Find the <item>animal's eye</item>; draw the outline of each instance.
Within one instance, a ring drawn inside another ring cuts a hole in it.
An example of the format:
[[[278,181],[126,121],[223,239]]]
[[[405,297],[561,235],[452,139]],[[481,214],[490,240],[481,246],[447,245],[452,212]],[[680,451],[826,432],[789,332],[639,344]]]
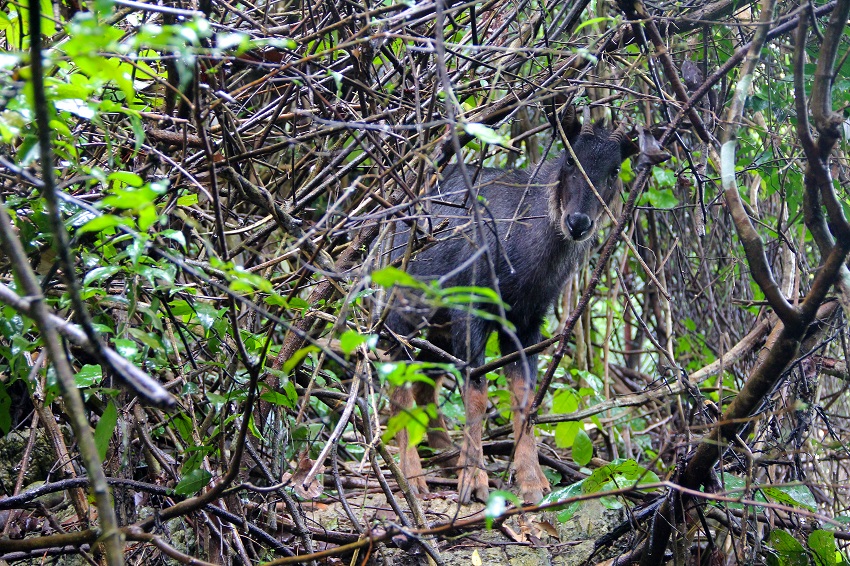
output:
[[[615,167],[612,172],[611,175],[611,177],[616,177],[619,175],[620,171],[620,167]]]
[[[567,166],[572,167],[574,167],[575,166],[575,162],[573,158],[571,156],[567,156],[566,161]]]

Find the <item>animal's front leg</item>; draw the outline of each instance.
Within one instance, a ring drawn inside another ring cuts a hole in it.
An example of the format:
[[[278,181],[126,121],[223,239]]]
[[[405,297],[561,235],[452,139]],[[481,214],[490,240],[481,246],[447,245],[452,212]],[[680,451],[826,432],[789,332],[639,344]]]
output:
[[[464,436],[459,459],[458,490],[460,504],[466,504],[475,499],[482,502],[486,502],[489,494],[487,473],[484,467],[482,440],[482,426],[487,404],[487,383],[485,379],[481,379],[481,383],[472,382],[467,384],[464,391],[464,402],[466,414],[466,424],[464,430]]]
[[[527,426],[528,415],[534,398],[534,390],[531,382],[523,376],[519,364],[513,364],[509,371],[509,377],[511,384],[512,396],[513,425],[516,445],[514,460],[514,465],[521,498],[527,503],[538,503],[546,493],[551,491],[549,482],[539,465],[537,448],[532,427]]]

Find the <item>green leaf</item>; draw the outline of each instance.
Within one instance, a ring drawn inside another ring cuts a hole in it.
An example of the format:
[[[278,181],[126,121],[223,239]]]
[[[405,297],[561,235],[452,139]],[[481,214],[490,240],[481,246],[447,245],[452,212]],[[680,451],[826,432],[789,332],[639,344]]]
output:
[[[447,364],[441,364],[429,362],[388,362],[376,366],[380,378],[394,386],[404,386],[410,383],[417,382],[423,382],[434,386],[434,380],[423,372],[424,370],[433,369],[441,369],[458,377],[459,374],[454,366]]]
[[[180,435],[182,440],[188,444],[194,444],[193,435],[193,429],[192,422],[188,416],[182,413],[175,416],[171,422],[177,430]]]
[[[282,370],[285,375],[289,375],[295,367],[299,365],[304,358],[311,353],[321,350],[316,346],[311,345],[298,350],[283,364]]]
[[[466,132],[484,143],[506,146],[510,145],[510,140],[509,136],[503,135],[483,124],[479,123],[466,123],[462,126]]]
[[[293,409],[295,408],[295,404],[293,404],[288,396],[282,393],[275,391],[266,391],[260,395],[260,399],[275,405],[287,407]]]
[[[359,346],[367,342],[369,336],[364,336],[353,330],[348,330],[340,336],[340,347],[345,354],[350,355]]]
[[[87,273],[84,279],[84,285],[89,285],[92,281],[109,279],[113,275],[122,270],[121,266],[115,265],[111,265],[109,266],[101,267],[94,269]]]
[[[612,21],[616,21],[616,18],[608,16],[604,16],[602,17],[598,17],[590,19],[582,23],[576,27],[573,33],[576,33],[584,27],[592,25],[603,22]]]
[[[679,203],[678,199],[674,195],[671,189],[667,188],[668,189],[648,189],[643,198],[650,203],[649,204],[655,208],[667,209],[676,207]]]
[[[387,424],[386,430],[382,436],[383,443],[389,443],[396,435],[400,430],[407,430],[408,434],[408,441],[410,445],[415,446],[419,444],[424,438],[427,428],[430,416],[434,416],[436,410],[433,404],[428,407],[414,407],[406,411],[404,411],[390,418]]]
[[[174,490],[176,494],[190,496],[198,492],[207,485],[208,485],[212,477],[211,473],[205,470],[199,469],[195,469],[187,475],[182,478],[175,487]]]
[[[178,197],[177,202],[177,206],[187,206],[187,207],[195,205],[199,202],[198,195],[193,193]]]
[[[372,272],[370,276],[372,281],[376,284],[386,288],[396,285],[407,287],[422,288],[423,284],[407,273],[395,267],[389,266],[382,269]]]
[[[555,431],[555,436],[556,446],[560,448],[568,448],[572,447],[577,434],[581,426],[581,423],[576,421],[569,421],[567,422],[562,422],[557,424]]]
[[[132,360],[139,354],[138,345],[133,340],[125,339],[115,339],[114,343],[116,351],[124,358]]]
[[[658,481],[657,475],[638,464],[634,459],[618,459],[593,471],[590,477],[585,479],[584,488],[585,493],[594,493],[605,490],[621,488],[629,486],[638,480],[642,483],[653,483]]]
[[[815,530],[808,537],[808,545],[814,554],[815,560],[817,566],[833,566],[837,563],[836,556],[836,546],[834,533],[826,530]]]
[[[117,422],[118,415],[114,402],[110,401],[104,411],[95,428],[94,437],[96,447],[101,461],[105,461],[109,445],[110,440],[114,432]]]
[[[102,369],[100,365],[88,365],[88,364],[81,367],[81,368],[75,375],[75,382],[77,387],[84,388],[92,387],[100,383],[102,379]]]
[[[770,534],[769,543],[779,556],[782,566],[809,566],[809,560],[807,552],[800,542],[783,530],[773,530]]]
[[[94,233],[117,227],[122,225],[127,226],[131,224],[129,220],[115,215],[105,214],[90,220],[76,230],[76,234]]]
[[[185,250],[187,245],[186,241],[185,236],[182,231],[170,229],[162,231],[160,235],[164,238],[172,240],[176,242]]]
[[[572,388],[564,387],[556,391],[553,396],[552,412],[558,414],[571,413],[578,410],[580,397]]]
[[[580,429],[576,435],[572,447],[572,456],[575,463],[581,467],[587,465],[591,460],[593,453],[593,445],[591,439],[583,429]]]
[[[0,380],[0,436],[5,436],[10,431],[12,426],[11,411],[11,398],[7,391],[4,383]]]
[[[800,484],[775,487],[764,487],[760,489],[768,498],[782,504],[794,507],[801,507],[813,512],[817,512],[817,505],[811,490],[805,485]]]
[[[116,171],[109,174],[107,178],[110,181],[115,181],[120,185],[125,185],[138,188],[144,186],[144,181],[138,174],[128,171]]]
[[[296,391],[294,383],[290,381],[286,381],[283,386],[284,392],[293,408],[297,406],[298,400],[298,395]]]
[[[554,504],[577,497],[583,494],[583,484],[585,479],[563,488],[555,489],[540,502],[541,505]],[[582,504],[578,501],[573,501],[565,506],[557,515],[558,521],[562,523],[569,521]]]

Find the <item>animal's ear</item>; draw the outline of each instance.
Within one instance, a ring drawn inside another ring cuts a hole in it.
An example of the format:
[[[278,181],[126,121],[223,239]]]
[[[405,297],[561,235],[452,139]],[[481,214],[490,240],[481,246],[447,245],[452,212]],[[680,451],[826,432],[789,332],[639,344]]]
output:
[[[665,150],[654,136],[650,128],[639,127],[639,154],[640,152],[639,164],[653,166],[665,161],[671,157],[669,153]]]
[[[559,116],[558,108],[566,102],[566,98],[559,96],[555,96],[547,106],[547,117],[550,123],[554,127],[556,137],[560,135],[558,131],[558,126],[559,122],[568,140],[573,140],[578,135],[581,126],[577,118],[575,106],[571,104],[562,109]]]
[[[639,147],[637,141],[637,135],[635,131],[634,136],[625,136],[620,145],[621,150],[621,154],[624,160],[639,152]]]

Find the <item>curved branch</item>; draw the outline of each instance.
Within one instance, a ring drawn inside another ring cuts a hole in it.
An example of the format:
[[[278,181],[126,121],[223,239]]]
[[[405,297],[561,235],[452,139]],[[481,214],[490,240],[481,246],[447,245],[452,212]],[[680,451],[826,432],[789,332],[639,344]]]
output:
[[[727,128],[724,133],[720,156],[721,180],[725,197],[740,240],[743,246],[753,278],[782,322],[787,325],[798,325],[801,321],[800,313],[785,297],[775,279],[768,261],[761,238],[749,218],[739,193],[735,177],[735,152],[738,124],[741,120],[744,108],[753,79],[753,72],[760,59],[760,53],[768,34],[768,24],[772,18],[774,3],[770,0],[763,0],[760,20],[741,70],[741,77],[738,81],[732,103],[726,118]]]

